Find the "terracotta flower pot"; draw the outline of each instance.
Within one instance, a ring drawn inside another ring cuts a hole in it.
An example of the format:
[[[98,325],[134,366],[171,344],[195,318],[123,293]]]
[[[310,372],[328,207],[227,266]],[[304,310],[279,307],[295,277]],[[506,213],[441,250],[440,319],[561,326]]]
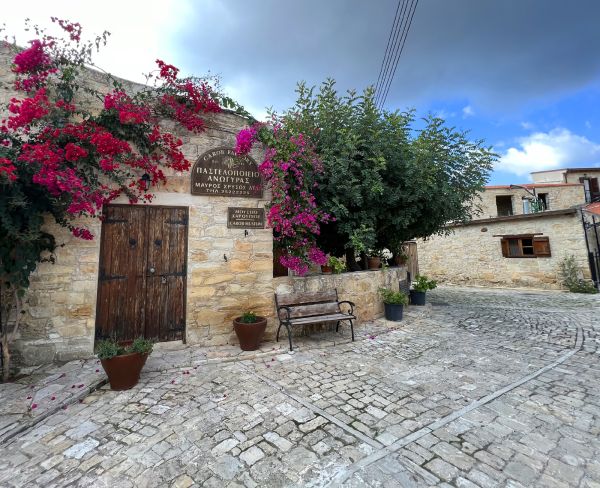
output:
[[[321,267],[322,274],[332,274],[332,267],[324,265]]]
[[[108,359],[102,359],[101,364],[107,375],[112,390],[127,390],[133,388],[139,381],[141,371],[147,359],[148,354],[132,353],[118,356]]]
[[[381,265],[381,258],[377,256],[373,256],[375,257],[368,257],[368,269],[373,270],[379,269]]]
[[[234,329],[239,341],[240,347],[243,351],[253,351],[257,349],[264,335],[267,323],[267,319],[264,317],[257,316],[257,321],[252,323],[241,322],[241,317],[234,319],[233,322]]]

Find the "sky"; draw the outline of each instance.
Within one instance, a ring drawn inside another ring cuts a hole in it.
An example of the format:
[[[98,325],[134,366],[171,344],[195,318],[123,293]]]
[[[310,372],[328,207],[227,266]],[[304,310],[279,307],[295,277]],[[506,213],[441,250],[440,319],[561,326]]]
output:
[[[471,138],[484,140],[500,156],[488,184],[524,183],[530,181],[529,172],[556,168],[600,166],[600,4],[597,0],[420,0],[384,107],[389,110],[415,109],[419,117],[432,113],[445,118],[448,124],[469,132]],[[335,78],[340,92],[376,84],[398,0],[183,0],[105,1],[98,3],[61,0],[31,0],[22,5],[13,3],[1,13],[7,32],[16,34],[21,43],[32,37],[21,30],[25,16],[45,26],[52,15],[80,22],[89,35],[107,30],[112,33],[108,45],[95,59],[98,66],[119,76],[141,82],[158,57],[181,68],[183,74],[218,74],[224,91],[260,118],[269,107],[282,112],[294,103],[296,83],[301,80],[316,86],[329,76]]]

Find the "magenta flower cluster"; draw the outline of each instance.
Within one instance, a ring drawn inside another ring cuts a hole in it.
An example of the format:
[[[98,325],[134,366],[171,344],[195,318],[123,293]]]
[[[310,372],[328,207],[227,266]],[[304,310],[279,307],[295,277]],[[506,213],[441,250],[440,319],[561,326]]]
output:
[[[268,224],[273,228],[275,240],[284,251],[280,259],[281,264],[301,275],[306,274],[311,265],[325,265],[328,257],[316,246],[316,239],[320,232],[320,225],[333,219],[318,207],[312,191],[316,186],[315,177],[323,171],[323,167],[311,143],[301,134],[292,134],[277,120],[272,128],[258,123],[237,133],[236,154],[247,154],[258,139],[269,145],[259,169],[264,178],[271,185],[272,199],[268,211]]]

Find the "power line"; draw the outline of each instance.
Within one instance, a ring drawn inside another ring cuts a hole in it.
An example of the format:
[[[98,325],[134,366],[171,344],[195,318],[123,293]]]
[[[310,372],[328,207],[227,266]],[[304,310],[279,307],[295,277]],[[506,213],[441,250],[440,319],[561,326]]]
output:
[[[402,0],[403,2],[400,14],[395,25],[392,26],[393,33],[391,45],[386,57],[383,72],[382,79],[380,83],[375,102],[378,105],[382,95],[383,89],[387,83],[387,80],[390,74],[392,67],[392,61],[395,57],[401,38],[401,34],[403,30],[403,26],[405,23],[407,18],[408,6],[409,0]]]
[[[384,72],[384,65],[386,65],[385,71],[387,71],[387,63],[389,63],[388,54],[391,46],[393,46],[395,42],[396,30],[396,26],[398,18],[398,15],[402,1],[403,0],[398,0],[398,2],[396,10],[393,24],[389,34],[388,40],[384,56],[382,60],[378,77],[377,82],[375,88],[375,93],[377,98],[380,88],[380,82],[382,82],[382,75]],[[392,41],[393,34],[395,39]],[[404,0],[405,5],[407,0]]]
[[[418,0],[413,0],[406,16],[407,21],[404,24],[404,28],[401,36],[396,48],[396,54],[392,63],[393,67],[389,73],[386,82],[383,86],[383,91],[379,99],[378,107],[382,109],[386,101],[391,85],[393,79],[407,38],[418,3]]]

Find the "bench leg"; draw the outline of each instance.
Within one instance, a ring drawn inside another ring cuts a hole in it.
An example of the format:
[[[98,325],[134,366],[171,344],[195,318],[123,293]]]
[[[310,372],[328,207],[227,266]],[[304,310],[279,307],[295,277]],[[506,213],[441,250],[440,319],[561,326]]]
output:
[[[339,330],[340,321],[337,321],[336,326],[336,334]]]
[[[280,321],[280,323],[277,331],[276,337],[276,341],[277,343],[279,339],[279,335],[280,331],[282,325]]]
[[[289,325],[285,324],[286,327],[288,332],[288,336],[290,351],[294,350],[293,349],[292,344],[291,329]]]
[[[350,324],[351,330],[352,341],[354,342],[355,340],[353,326],[353,320],[351,319],[349,320]]]

